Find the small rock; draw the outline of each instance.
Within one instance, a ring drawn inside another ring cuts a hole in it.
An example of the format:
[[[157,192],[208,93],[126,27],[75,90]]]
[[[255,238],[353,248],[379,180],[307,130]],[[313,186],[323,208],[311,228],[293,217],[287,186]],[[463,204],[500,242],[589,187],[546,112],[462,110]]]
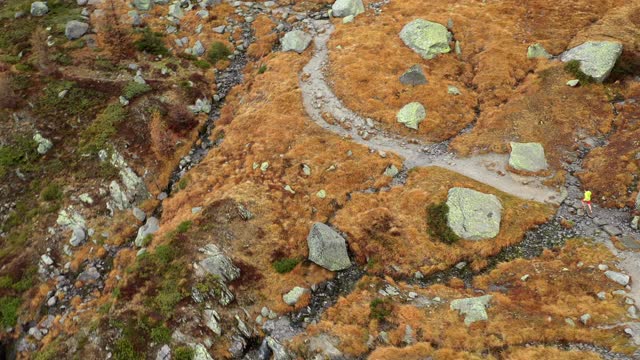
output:
[[[448,94],[457,96],[460,95],[461,95],[461,91],[455,86],[451,85],[448,85],[448,89],[447,90]]]
[[[552,55],[547,52],[545,48],[541,45],[537,43],[536,43],[529,46],[527,52],[527,58],[529,59],[540,58],[544,58],[548,59],[552,57]]]
[[[397,114],[397,122],[403,124],[407,127],[411,129],[417,130],[420,123],[425,119],[427,114],[426,110],[422,104],[418,102],[413,102],[404,106]]]
[[[488,307],[493,295],[485,295],[480,297],[451,300],[450,310],[458,310],[460,314],[465,316],[464,323],[468,326],[475,322],[480,321],[489,320],[485,309]]]
[[[317,197],[321,199],[327,198],[326,197],[326,191],[324,190],[319,190],[316,194]]]
[[[365,9],[362,0],[336,0],[332,6],[332,16],[337,17],[357,16],[358,15],[365,12]]]
[[[584,314],[580,317],[580,321],[585,325],[587,325],[591,318],[591,315],[587,313],[588,314]]]
[[[541,171],[547,169],[548,165],[546,160],[543,146],[539,143],[522,143],[510,142],[511,150],[509,161],[509,166],[518,171],[535,172]]]
[[[285,34],[285,36],[281,40],[282,47],[282,51],[294,51],[298,53],[302,53],[309,45],[311,43],[312,37],[308,34],[300,30],[294,30]]]
[[[447,219],[448,224],[457,235],[464,239],[477,241],[496,237],[500,230],[500,226],[502,209],[502,205],[500,201],[495,195],[482,193],[471,189],[455,187],[449,190],[448,197],[446,202],[449,208]]]
[[[608,270],[609,267],[605,264],[600,264],[599,263],[598,268],[600,271],[604,271]]]
[[[404,85],[418,86],[419,85],[427,84],[428,82],[425,76],[422,68],[419,64],[415,64],[408,70],[399,78],[400,82]]]
[[[525,275],[520,278],[522,282],[523,280],[523,282],[527,281],[530,276],[531,275],[527,274]]]
[[[73,20],[66,23],[65,29],[65,36],[70,40],[78,39],[84,35],[88,31],[89,25],[85,23],[79,21]]]
[[[451,37],[451,33],[443,25],[422,19],[417,19],[404,26],[400,33],[400,37],[405,44],[425,59],[431,59],[440,54],[447,53],[451,51],[449,44]]]
[[[355,18],[353,15],[349,15],[345,17],[342,19],[343,24],[348,24],[354,22]]]
[[[573,327],[575,327],[575,322],[570,318],[565,318],[565,323],[570,326]]]
[[[205,325],[213,332],[219,336],[221,336],[222,332],[222,330],[219,323],[220,319],[220,317],[216,311],[212,309],[206,309],[208,310],[204,310],[205,321]]]
[[[292,306],[296,304],[304,294],[308,292],[308,289],[296,286],[286,294],[284,295],[283,296],[283,301],[288,305]]]
[[[43,16],[47,14],[49,10],[47,5],[43,2],[40,1],[36,1],[31,4],[30,12],[32,16],[38,17]]]
[[[153,216],[148,218],[146,223],[138,229],[138,232],[135,241],[135,245],[139,247],[143,246],[143,243],[146,237],[149,235],[155,234],[159,229],[159,220]]]
[[[608,270],[610,271],[605,271],[605,275],[611,280],[623,286],[625,286],[629,284],[630,278],[628,275],[613,271]]]
[[[134,216],[138,221],[142,222],[146,219],[146,215],[145,212],[140,209],[136,207],[134,207],[132,211]]]
[[[309,251],[309,260],[331,271],[336,271],[343,270],[351,266],[351,262],[348,255],[346,242],[344,238],[328,226],[322,223],[314,223],[308,235],[307,240]]]
[[[580,81],[577,79],[574,79],[567,81],[566,84],[567,85],[571,87],[577,87],[575,86],[579,85]]]
[[[399,172],[399,170],[393,165],[391,165],[387,167],[384,172],[384,175],[388,177],[395,177]]]
[[[52,265],[54,263],[52,259],[46,254],[42,254],[40,258],[42,262],[43,263],[48,266]]]
[[[226,26],[224,25],[220,25],[222,26],[215,27],[212,29],[214,33],[223,34],[225,32]]]
[[[57,301],[57,298],[54,296],[53,296],[48,299],[47,304],[48,307],[52,307],[56,305]]]
[[[82,244],[85,240],[86,238],[86,234],[84,229],[80,227],[74,227],[72,230],[72,236],[69,241],[69,243],[73,246],[78,246]]]
[[[599,300],[605,300],[606,298],[606,293],[604,291],[602,291],[598,293],[597,292],[597,296]]]
[[[37,148],[37,152],[42,155],[46,154],[53,146],[53,144],[50,140],[43,137],[42,137],[40,133],[35,133],[33,137],[33,140],[38,144]]]
[[[597,82],[601,83],[607,78],[615,65],[623,50],[623,45],[617,42],[603,41],[590,41],[584,43],[565,52],[560,57],[562,62],[568,62],[574,60],[580,61],[580,70],[585,74],[591,77]]]
[[[603,225],[603,230],[607,233],[612,236],[618,236],[622,234],[622,231],[618,228],[616,226],[610,225],[605,225],[604,227]]]
[[[156,358],[155,360],[171,360],[171,351],[170,347],[166,344],[164,345],[163,345],[157,353]]]

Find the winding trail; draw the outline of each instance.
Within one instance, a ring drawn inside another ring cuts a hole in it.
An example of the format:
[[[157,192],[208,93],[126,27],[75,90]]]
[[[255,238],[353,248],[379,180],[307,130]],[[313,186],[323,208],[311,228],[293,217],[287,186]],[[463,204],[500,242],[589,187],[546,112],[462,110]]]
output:
[[[491,186],[501,191],[520,198],[545,203],[560,204],[564,198],[562,193],[543,185],[540,178],[524,177],[506,172],[507,155],[492,154],[475,156],[468,158],[459,158],[447,151],[445,143],[428,144],[410,143],[400,137],[381,131],[371,119],[365,119],[343,105],[326,81],[324,71],[329,62],[327,43],[335,27],[327,20],[312,21],[317,33],[314,37],[315,52],[312,58],[304,68],[299,82],[303,95],[303,101],[306,112],[316,124],[329,131],[375,150],[395,153],[404,158],[405,171],[416,167],[437,166],[450,170]],[[336,120],[336,125],[326,121],[322,114],[328,114]]]

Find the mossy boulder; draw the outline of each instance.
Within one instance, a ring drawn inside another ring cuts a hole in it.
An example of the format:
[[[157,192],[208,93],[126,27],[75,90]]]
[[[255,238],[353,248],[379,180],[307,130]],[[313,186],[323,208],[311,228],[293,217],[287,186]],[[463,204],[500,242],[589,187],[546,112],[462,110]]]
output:
[[[472,189],[455,187],[449,190],[446,204],[449,208],[447,219],[448,224],[455,234],[464,239],[469,240],[481,240],[494,238],[498,235],[500,228],[502,205],[500,201],[496,196],[489,194],[485,194]]]
[[[449,43],[452,37],[446,27],[440,24],[422,19],[417,19],[404,26],[400,33],[400,37],[405,44],[425,59],[431,59],[442,53],[449,53],[451,50]]]
[[[330,227],[322,223],[315,223],[312,227],[308,235],[307,239],[309,250],[309,260],[331,271],[337,271],[349,268],[352,265],[347,252],[346,240]]]
[[[621,54],[623,49],[623,45],[617,42],[603,41],[590,41],[584,43],[565,52],[561,56],[561,61],[566,62],[576,60],[580,62],[580,71],[593,78],[595,82],[602,83],[608,77]]]
[[[284,36],[281,40],[282,47],[282,51],[294,51],[298,53],[302,53],[309,45],[312,39],[310,35],[300,30],[293,30],[284,35]]]
[[[406,105],[398,112],[397,117],[397,122],[404,124],[406,127],[417,130],[419,125],[426,117],[426,110],[422,104],[417,102],[413,102]]]
[[[509,166],[518,171],[533,172],[537,172],[545,170],[548,167],[543,146],[539,143],[524,143],[510,142],[511,150],[509,161]]]

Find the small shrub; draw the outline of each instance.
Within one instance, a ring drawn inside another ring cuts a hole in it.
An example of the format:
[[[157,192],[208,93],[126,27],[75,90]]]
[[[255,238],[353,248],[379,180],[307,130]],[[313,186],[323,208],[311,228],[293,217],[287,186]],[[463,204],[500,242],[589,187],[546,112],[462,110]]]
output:
[[[169,54],[168,50],[165,46],[161,33],[152,32],[149,28],[145,28],[140,39],[139,39],[134,43],[138,51],[145,52],[156,55],[161,55],[165,56]]]
[[[593,83],[594,81],[593,77],[590,76],[581,71],[580,67],[581,63],[579,60],[571,60],[565,64],[564,69],[573,76],[580,81],[581,84],[586,84]]]
[[[374,319],[383,320],[390,315],[393,309],[393,306],[389,300],[385,300],[377,298],[370,302],[370,318]]]
[[[153,234],[149,234],[145,236],[142,241],[142,246],[145,247],[149,245],[152,242],[153,238]]]
[[[175,348],[173,352],[173,358],[176,360],[191,360],[193,359],[195,355],[195,351],[190,347],[186,346],[181,346],[176,348]]]
[[[267,70],[267,66],[264,64],[262,64],[259,68],[258,70],[258,74],[262,74],[266,72]]]
[[[104,315],[108,314],[111,308],[112,304],[113,303],[107,302],[99,307],[97,311],[99,314]]]
[[[33,66],[29,64],[21,63],[19,63],[15,65],[16,70],[23,72],[30,72],[34,70]]]
[[[104,109],[88,127],[84,130],[80,136],[82,152],[96,153],[100,150],[106,148],[107,143],[112,136],[117,132],[116,127],[126,116],[126,110],[119,104],[111,104]]]
[[[116,360],[132,360],[140,358],[139,354],[136,353],[134,348],[131,342],[127,338],[122,338],[117,341],[114,345],[113,358]]]
[[[170,342],[171,340],[171,330],[168,328],[164,326],[158,326],[160,327],[153,328],[151,331],[151,339],[155,342],[161,344],[166,344]]]
[[[429,229],[429,233],[443,242],[450,244],[454,243],[459,240],[459,238],[448,225],[447,219],[449,208],[447,204],[444,201],[443,203],[430,205],[427,209],[427,221]]]
[[[21,304],[21,299],[14,297],[2,297],[0,300],[0,322],[3,328],[13,327],[16,324],[18,316],[17,312],[19,307]]]
[[[184,297],[182,293],[179,289],[178,284],[173,280],[169,280],[164,283],[158,293],[155,297],[155,303],[162,314],[168,317],[172,314],[176,306]]]
[[[178,225],[177,230],[178,233],[185,233],[190,229],[192,225],[192,221],[183,221]]]
[[[6,289],[10,288],[13,282],[13,278],[12,280],[11,276],[5,275],[4,276],[0,276],[0,288],[5,289]]]
[[[296,258],[285,258],[273,262],[272,265],[276,272],[281,273],[279,274],[287,273],[293,270],[300,262],[300,260]]]
[[[178,183],[178,188],[179,190],[183,190],[187,187],[188,183],[188,180],[186,178],[182,178]]]
[[[204,60],[198,59],[193,62],[193,64],[197,67],[205,70],[210,68],[212,64]]]
[[[43,200],[48,201],[53,201],[61,199],[63,195],[62,189],[60,185],[56,183],[51,183],[46,187],[45,187],[41,194]]]
[[[208,50],[207,58],[211,63],[215,65],[218,61],[226,59],[231,54],[231,50],[225,45],[221,42],[214,42],[211,46],[209,52]]]
[[[14,283],[11,287],[15,290],[19,292],[23,292],[29,289],[33,286],[33,281],[30,276],[25,276],[25,277],[18,281]]]
[[[170,263],[175,257],[175,250],[172,246],[168,245],[161,245],[156,248],[154,255],[161,264],[165,265]]]
[[[141,84],[134,81],[130,81],[125,87],[122,94],[126,99],[131,100],[138,96],[148,92],[153,89],[147,84]]]

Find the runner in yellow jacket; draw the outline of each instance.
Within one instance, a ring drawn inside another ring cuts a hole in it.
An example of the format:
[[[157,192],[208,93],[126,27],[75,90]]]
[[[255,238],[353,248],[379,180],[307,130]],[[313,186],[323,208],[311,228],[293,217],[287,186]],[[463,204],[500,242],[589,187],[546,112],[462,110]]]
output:
[[[584,193],[584,196],[582,200],[582,204],[583,210],[584,210],[586,211],[585,204],[588,209],[589,215],[592,216],[593,216],[591,201],[592,192],[588,190],[587,189]]]

